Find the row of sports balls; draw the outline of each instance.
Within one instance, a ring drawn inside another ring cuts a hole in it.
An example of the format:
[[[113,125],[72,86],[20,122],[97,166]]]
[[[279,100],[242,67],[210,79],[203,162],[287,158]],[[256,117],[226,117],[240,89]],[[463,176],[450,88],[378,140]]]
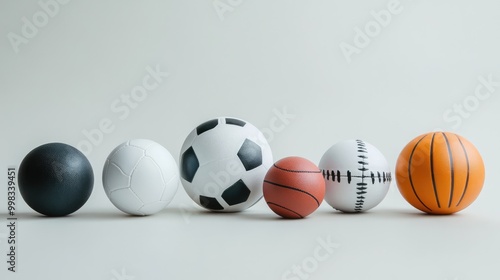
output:
[[[276,214],[286,218],[303,218],[315,211],[324,200],[335,209],[345,212],[360,212],[369,210],[379,204],[385,197],[392,180],[392,174],[386,159],[380,151],[370,144],[361,140],[350,140],[337,143],[325,152],[318,166],[306,159],[298,157],[288,157],[273,163],[271,149],[261,132],[252,124],[237,118],[220,117],[201,124],[188,135],[181,149],[179,168],[170,153],[158,143],[143,139],[130,140],[116,147],[107,158],[102,175],[103,186],[110,201],[119,209],[131,215],[150,215],[160,211],[173,199],[180,181],[189,196],[199,205],[211,211],[235,212],[247,209],[264,197],[267,204]],[[469,141],[453,133],[436,132],[418,136],[403,149],[396,164],[396,179],[400,192],[409,203],[421,211],[433,214],[449,214],[462,210],[472,203],[480,193],[484,180],[484,164],[478,151]],[[92,192],[94,177],[91,165],[83,154],[69,145],[58,143],[51,143],[37,147],[25,156],[19,168],[19,188],[22,196],[28,205],[37,212],[50,216],[63,216],[74,212],[84,205]]]

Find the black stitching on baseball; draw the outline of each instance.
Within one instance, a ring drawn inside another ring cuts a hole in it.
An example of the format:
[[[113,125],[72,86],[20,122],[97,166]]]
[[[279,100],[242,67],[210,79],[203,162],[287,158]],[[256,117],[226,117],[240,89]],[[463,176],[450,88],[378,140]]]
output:
[[[368,164],[367,159],[362,160],[357,162],[361,165],[361,167],[357,169],[361,171],[361,182],[357,183],[358,196],[357,197],[357,202],[355,206],[354,210],[358,212],[362,211],[364,203],[363,194],[366,194],[365,190],[367,189],[366,185],[367,185],[364,181],[365,176],[364,172],[368,170],[367,166]],[[356,140],[358,148],[358,152],[363,153],[367,153],[367,151],[366,146],[364,142],[360,140]]]
[[[351,180],[351,181],[347,181],[350,185],[352,178],[358,178],[362,179],[367,178],[372,178],[371,171],[370,176],[352,175],[352,172],[349,170],[347,170],[346,175],[341,175],[339,170],[329,170],[323,169],[322,172],[323,176],[325,180],[330,181],[336,182],[336,181],[340,182],[340,178],[345,178],[349,179],[350,176]],[[374,175],[374,179],[380,183],[392,182],[392,174],[389,172],[385,172],[379,173],[381,172],[377,171],[377,175]],[[376,183],[372,181],[372,184]]]

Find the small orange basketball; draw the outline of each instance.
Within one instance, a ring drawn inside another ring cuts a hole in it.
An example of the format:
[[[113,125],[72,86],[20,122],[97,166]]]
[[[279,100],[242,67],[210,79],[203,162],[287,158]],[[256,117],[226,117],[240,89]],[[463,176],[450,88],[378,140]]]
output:
[[[280,160],[273,165],[268,171],[264,180],[263,191],[264,197],[269,207],[277,214],[285,218],[304,218],[316,210],[323,200],[325,193],[325,183],[320,169],[313,163],[305,158],[297,157],[288,157]]]
[[[485,173],[483,160],[477,149],[466,139],[456,134],[447,132],[434,132],[419,136],[411,141],[400,153],[396,166],[396,179],[398,187],[403,197],[412,205],[419,210],[432,214],[451,214],[462,210],[469,206],[478,196],[481,191],[484,181]]]

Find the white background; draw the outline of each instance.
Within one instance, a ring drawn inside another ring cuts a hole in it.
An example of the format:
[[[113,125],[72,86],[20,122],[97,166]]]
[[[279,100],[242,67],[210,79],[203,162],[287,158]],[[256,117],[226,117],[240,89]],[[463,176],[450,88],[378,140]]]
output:
[[[434,280],[499,279],[500,242],[498,158],[500,86],[496,84],[481,101],[474,96],[480,77],[500,82],[500,5],[498,1],[367,1],[220,1],[179,1],[74,1],[59,5],[43,23],[44,10],[37,1],[1,1],[0,6],[0,109],[2,182],[6,182],[5,167],[18,164],[31,149],[48,142],[62,142],[81,147],[87,139],[83,132],[95,131],[102,120],[108,119],[113,125],[87,152],[95,173],[94,191],[86,205],[70,217],[46,218],[35,213],[18,196],[18,273],[7,272],[7,263],[0,264],[0,279],[287,279],[306,279],[286,273],[296,265],[306,265],[308,279],[425,279]],[[247,211],[237,214],[210,214],[194,205],[181,187],[172,203],[161,213],[148,217],[128,217],[113,207],[105,195],[100,178],[105,158],[115,146],[131,138],[148,138],[163,144],[177,159],[184,137],[199,123],[222,114],[243,118],[268,133],[275,160],[292,155],[305,157],[317,163],[326,149],[339,140],[360,138],[378,147],[385,154],[393,169],[400,150],[412,139],[425,132],[441,129],[458,133],[473,142],[482,154],[486,165],[486,181],[480,197],[466,210],[452,216],[430,216],[421,214],[403,200],[394,181],[385,200],[377,207],[365,214],[348,215],[336,212],[325,203],[311,216],[302,220],[281,220],[262,201]],[[123,106],[121,95],[129,96],[148,74],[148,67],[170,73],[128,114],[117,113],[113,106]],[[6,259],[6,188],[0,194],[0,252]],[[328,238],[338,245],[322,262],[312,261],[316,248]],[[398,8],[384,27],[375,22],[372,13],[387,10],[388,4]],[[375,28],[364,46],[356,41],[357,28],[364,30],[367,25]],[[23,35],[24,18],[40,25],[36,31]],[[340,46],[348,44],[357,49],[356,53],[345,55]],[[462,116],[452,110],[465,102],[466,108]],[[291,116],[284,122],[277,116],[284,110]],[[23,39],[22,43],[11,43],[14,34]]]

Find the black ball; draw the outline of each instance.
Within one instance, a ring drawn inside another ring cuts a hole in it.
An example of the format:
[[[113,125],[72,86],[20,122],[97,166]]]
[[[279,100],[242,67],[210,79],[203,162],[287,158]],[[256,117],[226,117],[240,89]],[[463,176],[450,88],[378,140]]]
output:
[[[42,214],[49,216],[64,216],[74,212],[83,206],[90,196],[93,188],[94,177],[92,167],[85,155],[75,148],[69,145],[61,143],[48,143],[40,146],[34,149],[25,156],[20,165],[18,175],[19,190],[26,203],[34,210]]]

